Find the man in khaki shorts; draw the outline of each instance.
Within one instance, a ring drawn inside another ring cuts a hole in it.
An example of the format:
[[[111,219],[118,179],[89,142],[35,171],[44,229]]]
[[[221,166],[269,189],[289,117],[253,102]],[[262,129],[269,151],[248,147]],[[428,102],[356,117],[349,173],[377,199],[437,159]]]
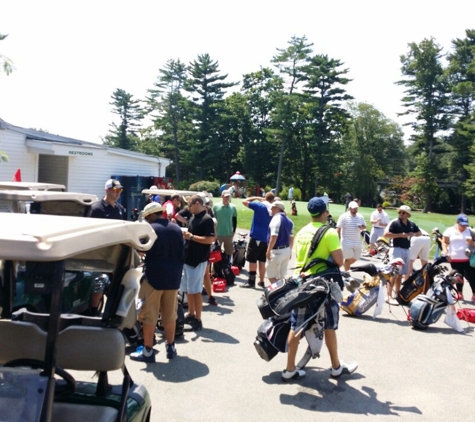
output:
[[[152,227],[158,236],[152,247],[145,255],[145,274],[140,286],[139,297],[143,303],[137,319],[142,323],[144,340],[144,346],[129,356],[133,360],[144,362],[155,362],[155,353],[153,349],[153,338],[159,314],[161,315],[166,341],[166,351],[168,360],[174,358],[177,354],[174,341],[177,315],[177,296],[180,285],[184,261],[184,245],[182,231],[178,225],[165,218],[163,213],[164,209],[159,203],[153,202],[144,207],[142,216]]]

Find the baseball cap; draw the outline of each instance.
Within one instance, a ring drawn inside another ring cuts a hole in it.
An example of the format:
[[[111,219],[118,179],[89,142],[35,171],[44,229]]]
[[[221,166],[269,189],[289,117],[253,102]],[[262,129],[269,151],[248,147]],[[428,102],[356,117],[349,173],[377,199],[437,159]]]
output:
[[[310,214],[313,216],[319,215],[327,209],[328,197],[312,197],[308,203],[307,208]]]
[[[359,207],[357,202],[353,201],[352,201],[348,204],[348,208],[355,209],[353,208],[357,208]]]
[[[114,179],[109,179],[105,184],[105,189],[109,189],[113,188],[122,189],[123,187],[120,183],[120,182]]]
[[[469,226],[469,221],[467,215],[463,214],[460,214],[457,218],[457,223],[458,223],[463,226]]]
[[[164,209],[160,204],[156,202],[152,202],[152,203],[146,205],[142,213],[142,217],[144,218],[149,215],[163,211]]]
[[[231,194],[228,190],[224,190],[221,195],[221,196],[225,197],[226,196],[231,196]]]
[[[278,208],[282,211],[285,211],[285,206],[283,202],[281,201],[274,201],[271,203],[271,207],[274,208],[274,207]]]
[[[201,197],[202,197],[203,201],[203,202],[205,205],[209,203],[210,201],[209,197],[204,193],[202,192],[197,194]]]

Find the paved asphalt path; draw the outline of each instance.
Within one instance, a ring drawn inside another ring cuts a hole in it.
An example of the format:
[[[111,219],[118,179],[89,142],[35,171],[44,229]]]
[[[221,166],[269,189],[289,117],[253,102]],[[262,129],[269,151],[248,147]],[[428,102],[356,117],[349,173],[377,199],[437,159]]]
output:
[[[280,376],[285,366],[286,356],[280,353],[269,363],[259,357],[253,345],[257,329],[262,321],[255,302],[262,293],[262,289],[251,290],[238,288],[248,277],[244,270],[227,293],[216,294],[218,306],[204,305],[203,319],[204,329],[198,332],[187,332],[177,343],[178,356],[171,361],[167,361],[163,336],[159,335],[157,362],[153,364],[138,363],[126,358],[126,364],[134,380],[145,385],[151,395],[153,406],[152,421],[351,421],[379,421],[394,420],[423,421],[472,420],[474,410],[471,406],[475,368],[475,345],[473,333],[460,334],[443,323],[444,316],[425,332],[413,330],[408,324],[403,307],[386,305],[381,316],[372,319],[372,308],[362,317],[357,318],[341,315],[338,336],[340,358],[349,362],[358,361],[359,369],[352,376],[343,376],[336,380],[329,377],[330,362],[327,350],[323,347],[321,358],[308,362],[306,378],[295,382],[283,383]],[[465,298],[471,298],[470,288],[465,286]],[[299,352],[305,351],[306,343],[302,340]],[[462,306],[473,307],[467,300]],[[353,273],[358,279],[363,273]]]

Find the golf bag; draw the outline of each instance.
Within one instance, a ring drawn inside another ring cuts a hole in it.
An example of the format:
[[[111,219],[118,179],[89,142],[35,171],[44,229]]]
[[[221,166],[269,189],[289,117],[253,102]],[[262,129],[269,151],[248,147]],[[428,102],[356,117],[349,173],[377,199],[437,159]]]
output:
[[[231,264],[230,263],[227,255],[222,251],[222,258],[220,261],[213,263],[214,273],[215,277],[225,278],[227,286],[233,286],[235,281],[235,275],[231,268]]]
[[[265,288],[264,293],[256,302],[259,310],[263,319],[271,318],[271,317],[279,315],[279,314],[275,312],[275,308],[284,297],[287,293],[297,288],[299,284],[298,280],[292,277],[288,277],[290,278],[278,280],[271,284]]]
[[[448,260],[444,257],[440,257],[433,262],[428,264],[416,271],[402,284],[401,289],[396,299],[400,305],[408,305],[414,298],[420,294],[425,294],[432,285],[435,276],[444,272],[445,267],[438,265]]]
[[[137,320],[132,328],[125,328],[122,330],[127,342],[129,343],[129,345],[134,347],[137,346],[143,345],[143,336],[142,327],[140,323]]]
[[[380,277],[377,275],[371,276],[367,274],[363,274],[363,282],[359,288],[348,296],[344,297],[340,305],[341,309],[348,313],[350,315],[360,316],[369,310],[377,301],[380,288]]]
[[[369,246],[370,244],[370,232],[367,230],[362,230],[360,233],[361,238],[363,239],[366,246]]]
[[[287,314],[282,316],[277,316],[266,319],[260,326],[257,331],[257,336],[254,345],[259,356],[267,362],[273,359],[279,351],[285,353],[287,350],[287,340],[290,329],[290,315]]]
[[[247,242],[246,243],[245,239],[241,239],[233,242],[233,256],[232,263],[233,265],[238,267],[240,271],[244,266],[245,264],[245,258]]]
[[[410,324],[416,329],[423,330],[427,329],[429,325],[437,322],[440,317],[448,305],[454,304],[455,300],[453,296],[453,291],[456,295],[456,289],[452,284],[451,280],[455,276],[438,275],[435,279],[433,285],[429,290],[426,295],[419,295],[413,302],[410,308],[409,317]],[[458,275],[454,273],[456,277]]]

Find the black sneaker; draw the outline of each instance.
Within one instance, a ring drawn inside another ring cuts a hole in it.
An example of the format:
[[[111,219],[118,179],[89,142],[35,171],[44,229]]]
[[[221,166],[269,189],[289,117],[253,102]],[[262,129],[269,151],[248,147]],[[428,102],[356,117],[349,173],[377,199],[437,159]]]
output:
[[[208,304],[215,306],[219,305],[218,304],[218,303],[214,297],[213,296],[209,296],[208,300]]]
[[[251,283],[247,282],[244,284],[240,285],[241,288],[255,288],[255,283]]]
[[[196,319],[195,316],[196,315],[191,315],[188,313],[185,314],[184,323],[187,324],[192,324],[192,322]]]
[[[203,328],[202,321],[195,318],[194,319],[190,324],[191,326],[193,331],[198,331],[202,329]]]
[[[166,347],[166,354],[168,359],[173,359],[176,355],[177,357],[177,352],[176,350],[175,343],[171,344],[167,344]]]

